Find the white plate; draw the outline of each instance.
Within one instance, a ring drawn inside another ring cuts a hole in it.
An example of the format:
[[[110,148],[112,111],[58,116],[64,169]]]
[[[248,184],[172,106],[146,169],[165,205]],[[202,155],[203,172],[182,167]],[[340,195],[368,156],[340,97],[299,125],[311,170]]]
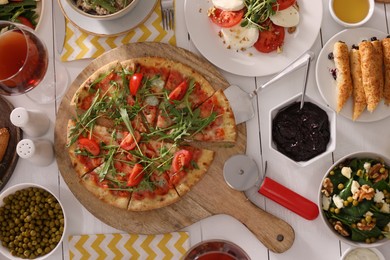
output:
[[[87,32],[91,34],[103,36],[116,35],[124,33],[134,28],[146,20],[153,10],[158,0],[141,0],[133,10],[128,14],[120,18],[114,20],[110,20],[104,21],[92,19],[81,14],[77,12],[64,0],[58,0],[62,11],[66,18],[73,24],[80,29]]]
[[[42,15],[44,12],[44,0],[42,0],[37,2],[37,6],[35,10],[38,15],[38,19],[37,24],[35,28],[35,30],[38,30],[40,26],[42,19]]]
[[[334,61],[328,59],[328,54],[332,52],[334,44],[339,40],[345,42],[350,49],[353,44],[357,44],[363,40],[367,40],[372,37],[376,37],[379,39],[385,38],[387,34],[378,30],[369,28],[357,28],[355,29],[346,29],[334,35],[323,47],[318,57],[316,67],[316,79],[320,94],[328,105],[333,109],[336,110],[337,104],[336,82],[330,72],[330,70],[335,68]],[[371,122],[383,119],[390,115],[390,107],[386,106],[383,101],[377,106],[375,111],[371,113],[366,110],[355,120],[358,122]],[[339,114],[347,118],[352,120],[353,106],[352,98],[350,98],[342,109]]]
[[[219,27],[211,22],[207,15],[207,11],[212,5],[212,0],[185,0],[185,15],[186,25],[192,40],[196,47],[201,53],[207,59],[216,66],[228,72],[243,76],[264,76],[276,73],[280,71],[300,55],[304,52],[311,48],[319,33],[323,13],[321,0],[314,0],[306,1],[298,0],[300,17],[300,22],[295,33],[291,34],[286,32],[285,41],[282,53],[278,54],[276,52],[265,54],[259,52],[253,47],[243,52],[227,49],[218,35]]]

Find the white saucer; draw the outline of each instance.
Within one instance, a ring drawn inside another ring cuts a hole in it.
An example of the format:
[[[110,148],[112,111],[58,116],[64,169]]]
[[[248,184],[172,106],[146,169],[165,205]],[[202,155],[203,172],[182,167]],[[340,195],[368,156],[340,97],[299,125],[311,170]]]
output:
[[[109,36],[118,35],[126,32],[136,27],[147,19],[153,10],[157,3],[157,0],[147,0],[139,1],[138,5],[128,14],[120,18],[113,20],[104,21],[92,19],[76,12],[65,0],[58,0],[61,10],[64,15],[73,25],[86,32],[92,34],[102,36]]]

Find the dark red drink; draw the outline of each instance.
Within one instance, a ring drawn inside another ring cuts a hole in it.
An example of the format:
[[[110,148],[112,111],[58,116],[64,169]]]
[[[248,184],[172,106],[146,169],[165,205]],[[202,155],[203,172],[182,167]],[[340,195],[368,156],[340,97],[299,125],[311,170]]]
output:
[[[16,95],[25,93],[37,86],[44,77],[47,69],[48,63],[47,51],[45,46],[37,37],[34,33],[21,27],[9,27],[9,30],[0,33],[0,94],[9,95]]]

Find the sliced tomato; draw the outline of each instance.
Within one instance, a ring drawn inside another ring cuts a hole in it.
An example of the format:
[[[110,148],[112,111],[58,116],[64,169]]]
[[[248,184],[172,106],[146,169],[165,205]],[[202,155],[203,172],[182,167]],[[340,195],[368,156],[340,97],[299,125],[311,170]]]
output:
[[[142,83],[143,75],[142,73],[134,73],[131,77],[129,83],[129,87],[131,95],[135,96]]]
[[[183,149],[178,151],[174,154],[174,156],[172,162],[171,170],[175,173],[181,171],[186,167],[189,166],[190,162],[192,158],[192,154],[190,151]]]
[[[100,147],[98,143],[95,140],[83,137],[78,140],[79,146],[81,149],[85,149],[86,150],[90,153],[95,156],[99,155],[100,151]]]
[[[30,20],[23,16],[18,16],[17,19],[18,22],[24,25],[33,29],[35,29],[35,27]]]
[[[277,0],[277,5],[276,3],[273,7],[273,10],[277,11],[278,10],[283,10],[293,5],[294,3],[295,5],[296,0]]]
[[[138,131],[134,131],[134,133],[133,135],[129,133],[127,134],[121,142],[120,145],[121,148],[127,151],[133,150],[136,146],[136,144],[140,141],[141,137],[140,133]]]
[[[94,98],[94,96],[90,95],[82,99],[80,105],[80,109],[84,110],[88,110],[91,106]]]
[[[188,87],[188,82],[185,80],[184,80],[170,93],[168,98],[170,102],[177,100],[175,101],[180,101],[185,95],[187,91]]]
[[[144,174],[143,167],[142,165],[137,163],[138,164],[135,164],[131,172],[128,177],[127,184],[127,186],[132,187],[136,186],[137,185],[142,181]]]
[[[268,53],[276,50],[283,45],[285,36],[285,28],[274,24],[270,21],[269,22],[269,30],[261,31],[258,39],[254,46],[259,52]]]
[[[217,8],[215,8],[210,14],[209,16],[212,21],[218,26],[228,28],[238,24],[242,19],[244,15],[244,9],[237,11],[227,11]]]

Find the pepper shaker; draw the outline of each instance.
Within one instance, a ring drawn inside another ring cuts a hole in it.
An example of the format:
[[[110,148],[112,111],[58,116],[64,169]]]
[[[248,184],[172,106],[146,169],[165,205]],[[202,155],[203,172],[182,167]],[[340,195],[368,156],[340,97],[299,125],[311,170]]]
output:
[[[22,139],[17,145],[16,149],[18,154],[21,158],[29,160],[32,163],[39,166],[47,166],[51,164],[54,158],[54,153],[52,144],[50,141],[43,139],[34,140],[28,139]]]
[[[50,126],[50,121],[47,115],[42,112],[38,110],[28,110],[22,107],[18,107],[13,110],[10,115],[10,119],[12,123],[16,126],[21,128],[28,136],[35,137],[41,136],[45,134],[48,130]]]

